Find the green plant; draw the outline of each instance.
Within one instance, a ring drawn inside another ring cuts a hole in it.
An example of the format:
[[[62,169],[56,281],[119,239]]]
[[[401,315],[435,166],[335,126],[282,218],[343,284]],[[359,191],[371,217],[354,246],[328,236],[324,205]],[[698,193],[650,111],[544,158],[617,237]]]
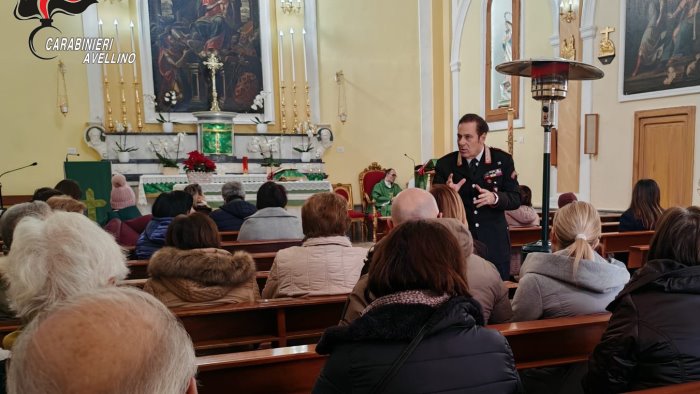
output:
[[[114,150],[117,152],[131,152],[136,151],[139,149],[137,147],[131,146],[127,146],[126,139],[126,134],[124,134],[124,135],[120,137],[121,142],[119,141],[115,141],[115,144],[117,148]]]
[[[311,152],[309,151],[313,150],[313,146],[310,144],[303,144],[293,147],[294,150],[301,153],[307,152]]]

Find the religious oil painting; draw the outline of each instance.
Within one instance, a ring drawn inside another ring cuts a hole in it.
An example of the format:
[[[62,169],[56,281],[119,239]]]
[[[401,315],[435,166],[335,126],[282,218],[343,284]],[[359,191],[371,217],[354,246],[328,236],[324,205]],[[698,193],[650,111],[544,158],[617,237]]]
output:
[[[624,59],[622,63],[624,78],[622,89],[622,99],[629,99],[660,97],[672,95],[700,92],[700,0],[623,0],[621,7],[624,26]]]
[[[152,77],[152,81],[145,81],[144,94],[155,96],[155,112],[171,109],[169,103],[164,102],[165,92],[176,91],[178,100],[172,111],[176,121],[192,121],[191,112],[210,110],[212,97],[211,72],[204,63],[211,53],[216,54],[223,66],[217,72],[215,80],[221,111],[258,114],[264,109],[251,109],[255,96],[265,89],[267,75],[264,71],[263,63],[270,54],[262,55],[268,45],[261,45],[261,13],[259,0],[143,0],[148,5],[142,9],[142,45],[148,46],[141,51],[150,62],[142,67]]]

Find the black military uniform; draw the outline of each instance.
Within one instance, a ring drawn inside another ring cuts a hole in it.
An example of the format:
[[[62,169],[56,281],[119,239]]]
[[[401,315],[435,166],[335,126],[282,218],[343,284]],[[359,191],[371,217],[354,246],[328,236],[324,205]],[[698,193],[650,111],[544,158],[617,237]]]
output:
[[[485,146],[480,161],[471,165],[468,161],[460,156],[458,151],[448,154],[437,161],[434,184],[445,184],[450,174],[453,174],[452,180],[455,184],[466,178],[465,184],[460,188],[459,193],[465,208],[470,230],[473,238],[485,244],[488,249],[486,258],[496,266],[504,280],[509,279],[510,261],[510,237],[504,211],[517,209],[520,205],[519,187],[512,157],[507,153],[499,149]],[[474,201],[480,195],[474,185],[478,185],[482,188],[497,193],[498,197],[497,203],[492,206],[475,207]]]

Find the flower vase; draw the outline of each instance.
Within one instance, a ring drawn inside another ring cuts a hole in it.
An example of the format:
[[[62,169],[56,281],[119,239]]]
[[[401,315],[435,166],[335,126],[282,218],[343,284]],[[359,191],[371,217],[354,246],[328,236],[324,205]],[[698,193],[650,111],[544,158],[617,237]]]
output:
[[[118,160],[121,163],[128,163],[130,160],[130,152],[126,151],[119,151],[121,152],[117,152]]]
[[[301,152],[301,162],[308,163],[311,161],[311,152]]]
[[[256,125],[256,129],[257,133],[263,134],[268,132],[268,124],[264,123],[257,123]]]
[[[211,172],[194,171],[190,171],[186,173],[189,184],[193,184],[195,183],[200,184],[204,184],[211,183],[213,175],[213,173]]]
[[[172,122],[163,122],[162,125],[162,131],[165,133],[172,133],[174,128],[174,123]]]
[[[166,166],[162,167],[161,172],[164,175],[171,176],[178,175],[179,173],[179,168],[177,167],[164,167]]]

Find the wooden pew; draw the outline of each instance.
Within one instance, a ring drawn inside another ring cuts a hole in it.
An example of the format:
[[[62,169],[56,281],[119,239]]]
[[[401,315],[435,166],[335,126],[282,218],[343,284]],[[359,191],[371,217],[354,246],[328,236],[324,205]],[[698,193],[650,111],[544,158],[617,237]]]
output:
[[[310,392],[325,362],[325,357],[315,353],[315,345],[310,345],[199,357],[197,359],[200,393],[207,394],[236,392],[257,393],[305,393]],[[522,369],[534,367],[559,365],[587,360],[593,349],[600,339],[611,314],[601,314],[525,322],[493,325],[488,328],[498,329],[508,339],[514,354],[517,369]]]
[[[627,267],[630,268],[641,268],[646,262],[649,249],[649,245],[634,245],[629,247],[629,255]]]
[[[628,392],[628,394],[695,394],[700,392],[700,381],[693,382],[683,383],[660,387],[636,391]]]
[[[601,218],[601,222],[605,223],[608,222],[619,222],[621,214],[622,213],[616,212],[605,212],[599,214],[600,218]]]
[[[303,243],[301,239],[292,240],[288,239],[286,240],[249,241],[222,242],[222,248],[231,252],[234,252],[240,250],[248,251],[250,253],[255,253],[276,252],[279,250],[294,246],[299,246]]]
[[[654,233],[654,231],[636,231],[632,232],[624,232],[602,233],[600,240],[600,254],[605,257],[607,254],[619,252],[625,252],[629,251],[630,247],[636,245],[642,245],[649,244]]]
[[[237,240],[239,232],[237,231],[221,231],[219,232],[221,239],[222,242],[232,242]]]
[[[220,351],[220,349],[272,342],[274,346],[285,347],[290,340],[316,341],[326,328],[337,324],[340,319],[347,297],[345,294],[337,295],[291,299],[277,299],[207,308],[184,308],[172,310],[181,321],[193,340],[196,350],[200,352]]]
[[[510,227],[509,230],[511,241],[511,247],[521,247],[529,243],[535,242],[540,239],[541,231],[541,226],[534,226],[530,227]]]
[[[602,222],[601,225],[601,229],[603,233],[618,232],[619,230],[619,222]]]
[[[560,365],[586,361],[600,340],[610,318],[610,313],[570,317],[491,325],[488,328],[497,329],[507,338],[513,352],[517,368],[522,369]]]
[[[236,392],[240,393],[257,394],[277,393],[281,394],[292,393],[310,393],[315,382],[326,360],[326,356],[318,355],[315,351],[315,344],[299,346],[206,356],[197,357],[199,392],[203,394],[212,394]]]

